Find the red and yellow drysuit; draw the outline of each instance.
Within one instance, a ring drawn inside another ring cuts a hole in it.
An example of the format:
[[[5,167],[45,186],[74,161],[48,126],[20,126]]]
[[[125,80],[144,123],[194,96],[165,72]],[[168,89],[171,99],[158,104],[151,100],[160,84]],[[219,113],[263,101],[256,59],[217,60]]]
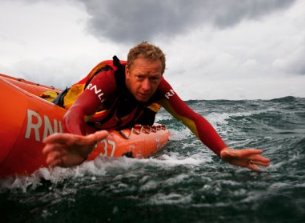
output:
[[[57,104],[61,104],[64,107],[69,108],[64,118],[64,127],[67,132],[84,135],[88,133],[86,126],[90,125],[96,129],[120,129],[133,126],[135,124],[153,124],[155,113],[159,110],[160,105],[164,108],[177,119],[181,121],[207,146],[219,156],[221,150],[227,147],[221,138],[209,122],[203,117],[194,111],[179,97],[166,80],[162,77],[160,84],[152,98],[146,103],[141,103],[137,101],[127,89],[125,83],[125,68],[126,62],[119,61],[115,56],[113,60],[104,61],[99,64],[83,79],[74,85],[58,98]]]

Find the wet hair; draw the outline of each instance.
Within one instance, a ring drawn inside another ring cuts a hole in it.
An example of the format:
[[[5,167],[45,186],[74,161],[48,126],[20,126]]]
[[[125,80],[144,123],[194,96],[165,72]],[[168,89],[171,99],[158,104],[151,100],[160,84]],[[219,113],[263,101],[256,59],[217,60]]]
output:
[[[141,57],[151,61],[155,61],[160,60],[162,65],[162,73],[163,75],[166,65],[166,61],[165,56],[161,49],[158,47],[145,41],[144,41],[130,49],[130,50],[127,57],[127,68],[130,68],[132,65],[135,59]]]

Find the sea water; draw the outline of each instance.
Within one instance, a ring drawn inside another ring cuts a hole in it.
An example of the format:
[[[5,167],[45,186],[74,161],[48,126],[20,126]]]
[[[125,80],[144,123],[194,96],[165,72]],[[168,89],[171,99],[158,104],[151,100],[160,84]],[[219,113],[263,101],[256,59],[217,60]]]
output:
[[[271,166],[259,173],[232,166],[224,162],[206,147],[183,125],[175,120],[163,110],[158,116],[157,121],[166,125],[171,133],[171,140],[164,150],[148,159],[133,159],[125,157],[117,159],[100,158],[71,169],[57,168],[52,170],[42,169],[27,177],[13,177],[0,180],[0,198],[1,222],[140,222],[277,222],[305,222],[305,98],[286,97],[272,100],[241,100],[237,101],[227,100],[198,100],[186,101],[189,106],[209,120],[228,144],[235,148],[262,148],[265,156],[271,159]]]

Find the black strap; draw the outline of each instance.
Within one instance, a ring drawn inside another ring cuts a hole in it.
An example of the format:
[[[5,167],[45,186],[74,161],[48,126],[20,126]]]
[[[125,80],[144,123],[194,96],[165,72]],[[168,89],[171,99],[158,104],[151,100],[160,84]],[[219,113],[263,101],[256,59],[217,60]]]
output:
[[[64,107],[64,97],[67,93],[70,88],[67,88],[61,92],[52,102],[57,105],[61,107]]]

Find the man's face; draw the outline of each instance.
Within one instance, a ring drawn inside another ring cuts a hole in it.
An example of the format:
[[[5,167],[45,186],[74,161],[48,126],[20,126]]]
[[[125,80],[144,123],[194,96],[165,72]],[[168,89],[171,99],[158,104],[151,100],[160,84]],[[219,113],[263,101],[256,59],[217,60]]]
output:
[[[162,75],[162,66],[161,61],[157,60],[155,61],[151,61],[140,57],[135,60],[129,68],[130,69],[126,68],[126,85],[128,89],[136,99],[140,102],[146,102],[150,99],[157,89],[160,83]]]

